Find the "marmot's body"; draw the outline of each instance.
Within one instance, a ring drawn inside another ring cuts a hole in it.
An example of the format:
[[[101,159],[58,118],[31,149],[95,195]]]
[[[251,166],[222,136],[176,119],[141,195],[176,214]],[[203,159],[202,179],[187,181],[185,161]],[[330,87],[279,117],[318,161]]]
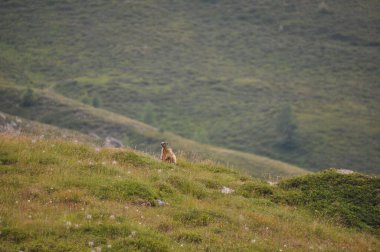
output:
[[[161,156],[160,158],[162,161],[176,164],[176,157],[172,149],[168,147],[168,143],[166,142],[161,142],[161,147],[162,145],[161,152]]]

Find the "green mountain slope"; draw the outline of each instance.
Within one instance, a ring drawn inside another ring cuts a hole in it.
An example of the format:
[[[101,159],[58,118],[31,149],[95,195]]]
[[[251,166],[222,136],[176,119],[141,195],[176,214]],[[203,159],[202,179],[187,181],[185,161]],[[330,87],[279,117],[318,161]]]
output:
[[[9,82],[0,82],[0,107],[7,113],[29,119],[58,126],[62,128],[66,128],[79,131],[83,133],[96,136],[103,139],[109,136],[118,138],[126,145],[156,155],[160,154],[160,142],[164,140],[169,141],[178,155],[183,155],[193,159],[211,159],[244,169],[251,174],[264,178],[270,178],[278,176],[291,176],[306,173],[306,170],[293,165],[252,154],[220,148],[198,143],[184,138],[169,132],[165,132],[140,122],[121,115],[88,106],[49,91],[35,91],[33,106],[22,106],[23,89],[16,88],[9,86]],[[40,128],[40,134],[45,134],[43,128]]]
[[[0,70],[6,78],[11,78],[21,85],[31,84],[37,87],[53,87],[62,94],[87,103],[97,99],[104,108],[173,132],[200,142],[264,155],[296,164],[302,167],[317,169],[333,166],[378,173],[380,144],[379,88],[380,36],[378,27],[380,6],[378,1],[372,0],[361,2],[351,0],[325,1],[274,1],[244,0],[231,2],[226,0],[124,1],[111,1],[49,2],[39,1],[1,1],[0,6]]]
[[[59,140],[36,140],[31,137],[6,135],[0,134],[0,251],[201,251],[369,251],[376,251],[380,249],[377,223],[366,220],[367,228],[340,221],[339,217],[342,213],[334,210],[323,215],[302,206],[290,206],[286,200],[298,198],[300,204],[314,196],[307,191],[321,192],[321,198],[314,197],[314,202],[331,198],[328,192],[340,189],[335,198],[337,202],[359,207],[368,195],[375,195],[379,187],[378,179],[356,174],[342,175],[332,171],[325,174],[302,177],[285,182],[279,187],[271,187],[267,183],[211,162],[192,163],[180,157],[177,167],[163,163],[147,155],[128,149],[123,150],[100,148]],[[333,181],[354,180],[346,194],[355,188],[355,202],[343,196],[344,188]],[[361,220],[363,213],[376,216],[376,209],[366,208],[365,212],[358,212],[349,207],[347,212]],[[329,181],[323,180],[328,189],[319,190],[315,183],[322,177],[330,177]],[[306,194],[294,193],[296,187]],[[378,196],[372,202],[378,207]],[[280,204],[275,203],[279,199],[284,201]]]

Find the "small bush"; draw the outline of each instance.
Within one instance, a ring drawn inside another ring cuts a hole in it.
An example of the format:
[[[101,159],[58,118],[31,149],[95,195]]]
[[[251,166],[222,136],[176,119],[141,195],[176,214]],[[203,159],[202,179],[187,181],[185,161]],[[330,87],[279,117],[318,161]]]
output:
[[[329,170],[315,174],[308,175],[290,179],[283,181],[279,184],[280,189],[273,198],[273,201],[305,206],[315,212],[336,219],[346,226],[368,229],[376,228],[380,228],[380,197],[378,194],[380,186],[380,179],[376,177],[374,178],[358,174],[340,174],[333,170]]]
[[[34,93],[33,89],[29,88],[28,87],[22,95],[21,98],[21,105],[24,107],[30,107],[34,105],[35,103],[36,98]]]
[[[249,182],[242,185],[237,189],[237,193],[247,198],[261,196],[265,196],[272,195],[273,193],[273,189],[268,185],[262,182]]]
[[[92,100],[92,106],[96,108],[100,107],[101,106],[101,102],[99,97],[93,97]]]

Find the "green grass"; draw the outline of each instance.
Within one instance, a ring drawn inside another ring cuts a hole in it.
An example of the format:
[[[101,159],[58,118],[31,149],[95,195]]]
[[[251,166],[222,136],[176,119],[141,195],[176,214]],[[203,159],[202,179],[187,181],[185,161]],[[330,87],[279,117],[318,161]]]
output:
[[[117,149],[97,148],[81,143],[57,139],[41,139],[35,142],[32,136],[0,134],[1,161],[0,166],[0,251],[87,251],[101,247],[102,251],[206,251],[306,251],[311,250],[334,251],[375,251],[379,249],[378,224],[369,223],[365,226],[343,221],[336,216],[345,216],[341,211],[325,211],[322,215],[314,211],[314,206],[304,203],[309,202],[320,206],[320,211],[330,204],[329,198],[336,192],[334,199],[346,209],[346,204],[362,207],[363,212],[350,208],[352,217],[361,219],[363,213],[370,214],[378,221],[378,179],[358,174],[342,175],[332,171],[285,180],[277,187],[243,173],[209,162],[192,162],[180,157],[176,166],[162,163],[153,157],[130,149]],[[221,194],[222,185],[236,190],[230,194]],[[202,197],[193,191],[202,190]],[[311,197],[312,190],[319,197]],[[298,198],[290,197],[294,191]],[[160,205],[158,199],[166,203]]]

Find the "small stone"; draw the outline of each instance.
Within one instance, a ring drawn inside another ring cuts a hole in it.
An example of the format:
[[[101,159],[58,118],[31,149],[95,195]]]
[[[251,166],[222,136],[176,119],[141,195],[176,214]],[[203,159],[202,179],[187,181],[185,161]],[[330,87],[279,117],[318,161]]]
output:
[[[221,190],[221,193],[225,194],[229,194],[234,192],[234,190],[230,188],[223,186]]]

